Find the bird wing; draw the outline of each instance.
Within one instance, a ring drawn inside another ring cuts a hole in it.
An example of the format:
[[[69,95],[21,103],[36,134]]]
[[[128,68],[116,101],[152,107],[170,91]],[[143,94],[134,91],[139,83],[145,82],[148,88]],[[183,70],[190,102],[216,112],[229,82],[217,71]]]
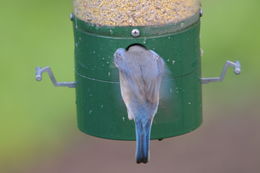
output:
[[[153,104],[157,104],[159,100],[159,94],[160,86],[164,69],[164,63],[163,59],[156,54],[152,54],[153,57],[150,59],[152,60],[150,65],[149,66],[147,65],[146,69],[141,71],[143,71],[143,78],[145,89],[145,95],[148,102]]]

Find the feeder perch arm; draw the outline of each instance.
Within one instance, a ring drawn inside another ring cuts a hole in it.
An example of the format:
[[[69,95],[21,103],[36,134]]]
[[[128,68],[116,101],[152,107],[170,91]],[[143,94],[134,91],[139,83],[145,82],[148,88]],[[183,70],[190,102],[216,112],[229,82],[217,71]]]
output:
[[[35,77],[37,81],[41,81],[42,79],[42,73],[47,72],[51,81],[52,81],[53,85],[57,87],[64,87],[75,88],[76,86],[76,82],[57,82],[57,81],[50,67],[46,66],[48,67],[42,67],[44,68],[38,67],[36,67],[35,70],[36,70]]]
[[[233,67],[233,72],[237,75],[239,75],[241,71],[241,66],[239,61],[237,61],[233,62],[228,60],[227,62],[226,60],[226,62],[221,73],[219,77],[213,77],[205,78],[201,78],[201,80],[202,84],[206,84],[212,82],[218,82],[223,81],[228,68],[229,67]]]

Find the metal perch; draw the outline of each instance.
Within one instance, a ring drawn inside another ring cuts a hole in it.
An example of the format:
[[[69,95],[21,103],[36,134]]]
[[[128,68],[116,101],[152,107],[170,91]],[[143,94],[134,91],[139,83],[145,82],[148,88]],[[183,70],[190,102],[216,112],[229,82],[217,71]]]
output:
[[[36,67],[35,70],[36,70],[35,77],[37,81],[41,81],[42,79],[42,73],[47,72],[54,86],[59,87],[64,87],[75,88],[76,86],[76,82],[57,82],[57,81],[50,67],[46,66],[48,67],[42,67],[44,68],[38,67]]]
[[[202,84],[206,84],[212,82],[216,82],[223,81],[228,68],[229,67],[233,67],[233,72],[237,75],[239,75],[241,71],[241,66],[239,61],[231,62],[233,61],[226,61],[226,62],[222,71],[219,77],[213,77],[205,78],[201,78],[201,80]]]

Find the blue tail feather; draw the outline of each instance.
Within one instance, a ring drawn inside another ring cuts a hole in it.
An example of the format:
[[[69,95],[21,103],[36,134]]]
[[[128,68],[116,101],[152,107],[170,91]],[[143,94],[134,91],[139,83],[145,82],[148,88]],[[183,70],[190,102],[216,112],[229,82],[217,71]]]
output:
[[[147,163],[149,159],[149,154],[150,142],[151,124],[151,120],[149,120],[145,122],[145,123],[141,121],[137,121],[135,122],[136,136],[136,162],[139,163]]]

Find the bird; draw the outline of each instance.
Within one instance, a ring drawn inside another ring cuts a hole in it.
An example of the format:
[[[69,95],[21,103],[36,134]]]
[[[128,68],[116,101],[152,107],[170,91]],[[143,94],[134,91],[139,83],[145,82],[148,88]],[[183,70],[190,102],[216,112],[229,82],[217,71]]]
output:
[[[135,155],[137,163],[148,163],[150,156],[150,137],[152,124],[154,116],[157,112],[159,103],[160,95],[160,87],[162,79],[165,69],[165,63],[163,59],[155,52],[147,49],[141,45],[133,45],[126,49],[120,47],[115,51],[114,56],[114,65],[118,68],[119,74],[119,79],[121,94],[123,100],[126,106],[129,120],[134,120],[135,124],[136,144],[136,151]]]

